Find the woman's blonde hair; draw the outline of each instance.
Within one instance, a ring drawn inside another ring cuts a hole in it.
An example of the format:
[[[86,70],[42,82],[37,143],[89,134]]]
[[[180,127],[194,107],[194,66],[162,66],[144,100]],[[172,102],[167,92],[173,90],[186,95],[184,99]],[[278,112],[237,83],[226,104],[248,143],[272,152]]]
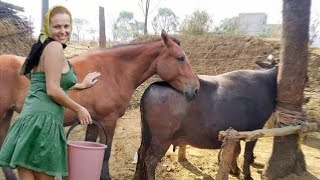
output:
[[[52,36],[52,34],[50,30],[50,22],[52,17],[57,14],[65,14],[69,15],[71,23],[71,29],[72,31],[72,16],[70,12],[66,7],[59,5],[57,5],[48,10],[44,18],[44,22],[42,28],[40,38],[39,38],[41,42],[44,42],[47,38]],[[71,33],[71,31],[70,34],[69,35],[70,37]],[[69,39],[71,37],[67,38]]]
[[[32,46],[31,50],[24,63],[19,74],[27,76],[30,80],[31,76],[30,72],[33,68],[34,67],[38,65],[40,60],[40,57],[44,48],[50,41],[50,37],[52,36],[49,25],[50,25],[50,21],[53,16],[57,14],[66,14],[70,16],[70,24],[72,29],[72,17],[70,11],[66,8],[62,6],[54,6],[53,8],[49,9],[45,16],[44,22],[42,28],[41,33],[39,37],[39,41]],[[68,40],[70,39],[71,32],[71,30],[69,35]]]
[[[71,22],[72,20],[71,16],[72,18],[72,16],[69,10],[63,6],[56,6],[52,8],[49,16],[49,22],[53,16],[57,14],[66,14],[70,16]]]

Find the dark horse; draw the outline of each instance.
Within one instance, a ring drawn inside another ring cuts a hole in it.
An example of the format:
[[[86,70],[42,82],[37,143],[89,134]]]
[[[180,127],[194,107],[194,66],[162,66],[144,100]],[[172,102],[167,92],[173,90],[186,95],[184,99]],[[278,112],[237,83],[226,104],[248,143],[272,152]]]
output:
[[[198,148],[213,149],[220,149],[221,143],[218,139],[218,133],[231,127],[239,131],[249,131],[262,128],[267,120],[274,110],[276,101],[276,88],[277,66],[271,69],[249,70],[239,70],[215,76],[199,76],[200,80],[200,88],[197,98],[191,102],[187,102],[182,95],[165,82],[157,82],[150,85],[143,94],[140,104],[141,109],[142,129],[142,140],[138,155],[138,163],[136,167],[135,179],[140,180],[151,180],[155,179],[155,169],[157,164],[164,155],[172,143],[173,146],[190,145]],[[250,165],[254,160],[253,151],[256,141],[246,143],[244,158],[243,173],[245,179],[251,179],[250,169]],[[240,152],[240,142],[232,163],[231,174],[240,175],[240,170],[237,165],[237,158]]]
[[[71,59],[70,60],[74,67],[80,82],[86,74],[93,71],[97,71],[102,72],[98,82],[94,87],[80,91],[70,91],[70,97],[88,109],[93,119],[99,121],[107,131],[107,143],[108,147],[105,152],[103,169],[101,179],[110,179],[108,162],[110,155],[112,142],[115,129],[118,118],[122,116],[128,106],[135,89],[142,83],[150,77],[155,74],[175,88],[179,92],[183,93],[185,98],[188,100],[194,99],[200,86],[199,81],[192,68],[189,60],[182,49],[177,42],[163,31],[159,40],[137,44],[133,44],[115,48],[97,50],[89,52]],[[20,112],[29,86],[29,82],[27,78],[18,74],[25,58],[11,55],[2,55],[0,58],[0,127],[0,145],[2,144],[9,127],[12,116],[14,111]],[[99,132],[95,126],[88,126],[87,131],[86,140],[96,141]],[[70,110],[65,110],[65,117],[64,126],[70,125],[77,120],[76,114]],[[15,179],[15,177],[10,169],[3,168],[5,176],[9,179]]]

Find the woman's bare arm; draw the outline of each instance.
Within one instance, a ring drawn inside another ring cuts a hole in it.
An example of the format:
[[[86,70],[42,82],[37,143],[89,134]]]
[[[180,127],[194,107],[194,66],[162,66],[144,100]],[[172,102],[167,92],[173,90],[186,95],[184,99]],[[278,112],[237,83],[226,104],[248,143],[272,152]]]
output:
[[[99,72],[91,72],[93,73],[88,73],[82,82],[83,83],[77,83],[72,87],[69,89],[77,90],[81,90],[89,88],[93,86],[98,80],[97,78],[101,75]]]
[[[91,123],[92,121],[90,116],[86,109],[71,99],[63,90],[60,86],[60,82],[62,70],[65,63],[65,59],[64,57],[62,45],[58,42],[53,42],[49,43],[44,50],[43,55],[42,53],[44,64],[44,69],[46,76],[46,87],[48,96],[53,99],[57,103],[78,113],[79,120],[83,123]]]

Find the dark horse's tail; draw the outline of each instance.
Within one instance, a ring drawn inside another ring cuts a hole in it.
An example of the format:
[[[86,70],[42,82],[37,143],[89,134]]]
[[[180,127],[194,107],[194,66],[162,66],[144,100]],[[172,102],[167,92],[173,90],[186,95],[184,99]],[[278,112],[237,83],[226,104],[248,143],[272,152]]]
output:
[[[146,96],[150,90],[151,84],[145,91],[142,96],[140,103],[141,124],[141,144],[138,151],[138,162],[136,166],[136,171],[134,179],[137,180],[146,180],[147,178],[146,169],[145,158],[146,154],[151,142],[151,136],[149,127],[148,122],[145,116],[146,108],[145,102],[147,97]]]

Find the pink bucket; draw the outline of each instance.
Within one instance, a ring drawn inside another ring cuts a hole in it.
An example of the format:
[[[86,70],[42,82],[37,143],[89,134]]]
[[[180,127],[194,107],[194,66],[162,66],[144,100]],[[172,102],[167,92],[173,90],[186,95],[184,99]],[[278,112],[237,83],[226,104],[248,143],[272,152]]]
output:
[[[103,144],[95,142],[83,141],[73,141],[67,140],[68,154],[68,163],[69,173],[68,180],[99,180],[100,178],[103,161],[104,153],[107,146]],[[76,124],[70,128],[67,134],[67,138],[72,129],[79,124]],[[103,128],[103,127],[95,122],[93,123],[96,124]]]

